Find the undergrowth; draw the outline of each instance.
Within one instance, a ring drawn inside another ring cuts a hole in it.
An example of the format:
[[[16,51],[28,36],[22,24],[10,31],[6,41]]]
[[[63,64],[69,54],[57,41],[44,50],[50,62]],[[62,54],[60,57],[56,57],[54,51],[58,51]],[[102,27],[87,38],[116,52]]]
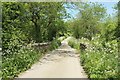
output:
[[[13,78],[18,76],[18,74],[30,68],[32,65],[33,64],[38,60],[39,60],[39,58],[43,55],[41,53],[34,49],[28,49],[24,48],[26,49],[22,49],[17,53],[8,57],[4,57],[3,55],[2,59],[3,57],[2,62],[3,62],[2,65],[2,78]]]
[[[5,79],[12,79],[16,77],[18,77],[18,76],[20,73],[25,71],[29,69],[35,62],[39,61],[39,60],[46,52],[43,51],[45,50],[39,50],[35,48],[31,47],[24,47],[22,48],[18,51],[13,54],[6,56],[2,56],[2,63],[3,61],[2,66],[2,78]],[[55,49],[60,45],[60,41],[55,39],[56,40],[53,40],[48,48],[48,49],[47,51]]]
[[[80,50],[80,56],[81,62],[83,66],[83,67],[88,75],[90,79],[106,79],[115,80],[119,78],[120,78],[119,75],[120,75],[118,71],[118,45],[117,40],[113,40],[106,42],[103,40],[99,38],[101,37],[96,36],[98,37],[95,37],[90,41],[84,38],[79,40],[73,39],[69,41],[69,45],[72,47],[77,49]],[[82,43],[86,45],[87,47],[88,48],[83,51],[81,51],[79,43]],[[80,48],[77,48],[78,47]]]

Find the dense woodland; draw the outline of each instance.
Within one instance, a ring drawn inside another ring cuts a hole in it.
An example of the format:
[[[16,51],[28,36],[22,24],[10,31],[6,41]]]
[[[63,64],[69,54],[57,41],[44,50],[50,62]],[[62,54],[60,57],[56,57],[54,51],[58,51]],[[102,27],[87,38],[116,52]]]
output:
[[[102,4],[96,3],[75,3],[55,2],[6,2],[2,3],[2,72],[1,74],[3,78],[13,78],[18,76],[18,74],[28,69],[46,53],[46,50],[39,50],[31,46],[34,43],[51,42],[51,43],[47,51],[53,50],[59,47],[62,40],[58,39],[61,37],[64,39],[69,36],[75,37],[73,39],[69,41],[69,45],[74,48],[78,50],[81,56],[80,55],[81,62],[85,70],[89,77],[90,78],[119,78],[120,73],[119,73],[118,69],[120,64],[118,64],[118,54],[120,39],[119,13],[120,5],[119,3],[115,5],[114,9],[116,10],[116,14],[110,15],[107,14],[106,9]],[[71,17],[70,16],[66,9],[66,8],[69,9],[75,9],[79,11],[76,18],[65,21],[64,20]],[[87,46],[84,48],[79,45],[81,43]]]

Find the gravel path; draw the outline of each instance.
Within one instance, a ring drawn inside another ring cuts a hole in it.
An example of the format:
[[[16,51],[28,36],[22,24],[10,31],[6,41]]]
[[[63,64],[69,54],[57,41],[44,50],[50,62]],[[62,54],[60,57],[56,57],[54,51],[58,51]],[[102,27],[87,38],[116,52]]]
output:
[[[20,78],[87,78],[87,76],[84,71],[81,65],[80,64],[79,56],[80,55],[76,54],[76,50],[72,48],[69,46],[68,45],[67,39],[68,40],[72,37],[70,37],[61,42],[62,45],[57,49],[48,54],[47,54],[41,59],[40,60],[40,61],[32,66],[31,69],[30,69],[25,72],[20,74],[19,77]]]

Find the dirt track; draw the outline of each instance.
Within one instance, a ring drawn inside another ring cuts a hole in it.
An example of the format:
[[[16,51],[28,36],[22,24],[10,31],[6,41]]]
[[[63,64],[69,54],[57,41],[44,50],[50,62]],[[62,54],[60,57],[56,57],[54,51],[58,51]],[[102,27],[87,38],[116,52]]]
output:
[[[62,45],[59,48],[55,50],[50,53],[45,55],[41,60],[40,58],[40,61],[32,66],[31,69],[30,69],[23,73],[19,75],[19,78],[87,78],[87,76],[84,71],[81,65],[80,66],[80,61],[78,56],[80,55],[76,54],[76,50],[73,49],[69,46],[68,45],[67,40],[71,38],[70,37],[66,39],[62,42],[61,41]]]

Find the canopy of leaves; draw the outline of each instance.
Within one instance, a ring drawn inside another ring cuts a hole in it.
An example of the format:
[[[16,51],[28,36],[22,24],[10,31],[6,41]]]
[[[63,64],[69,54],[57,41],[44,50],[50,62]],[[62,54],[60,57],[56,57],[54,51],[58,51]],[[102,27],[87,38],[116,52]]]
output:
[[[79,10],[79,12],[77,16],[77,19],[72,21],[72,22],[71,24],[74,29],[72,30],[74,30],[74,34],[76,37],[77,38],[85,37],[91,39],[91,37],[97,33],[99,33],[99,28],[98,30],[99,21],[100,23],[103,19],[103,18],[106,14],[106,10],[101,4],[95,3],[76,3],[74,4],[75,8]]]

